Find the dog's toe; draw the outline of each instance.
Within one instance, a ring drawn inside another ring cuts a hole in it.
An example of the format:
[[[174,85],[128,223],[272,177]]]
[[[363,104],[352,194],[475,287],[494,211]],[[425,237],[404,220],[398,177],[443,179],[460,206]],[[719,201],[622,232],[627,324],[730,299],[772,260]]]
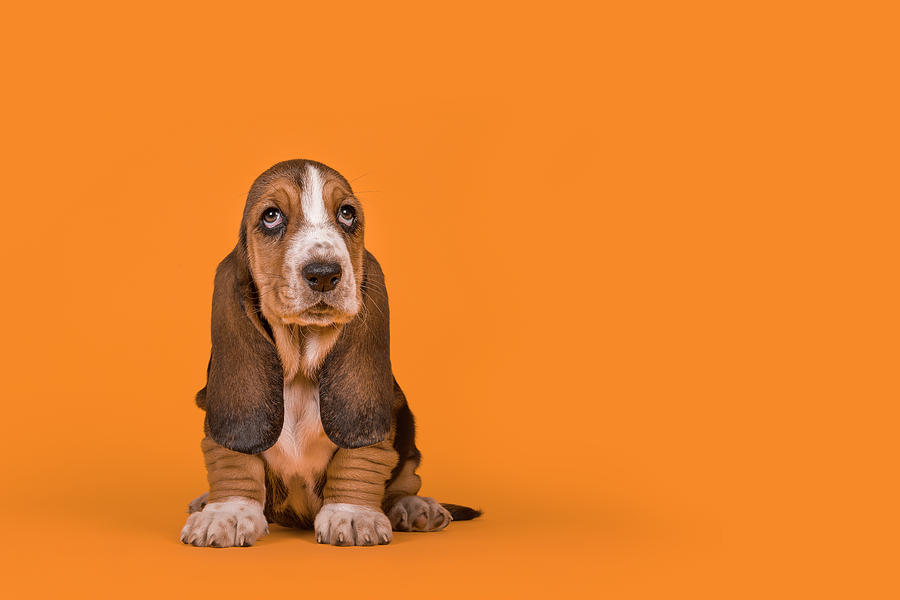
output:
[[[250,546],[260,537],[268,532],[268,527],[261,505],[256,501],[244,498],[236,498],[224,501],[206,504],[202,510],[190,514],[180,536],[181,542],[197,546],[219,547]]]
[[[448,525],[452,519],[449,512],[433,498],[416,496],[411,495],[400,498],[392,505],[388,513],[393,529],[397,531],[436,531],[442,529]]]

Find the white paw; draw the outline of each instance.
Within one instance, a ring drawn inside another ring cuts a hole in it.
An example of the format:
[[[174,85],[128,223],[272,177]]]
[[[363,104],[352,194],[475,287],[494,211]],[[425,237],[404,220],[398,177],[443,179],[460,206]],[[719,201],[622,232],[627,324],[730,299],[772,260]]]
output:
[[[394,530],[403,531],[436,531],[442,529],[448,525],[452,519],[450,513],[433,498],[409,495],[399,498],[391,507],[388,512],[389,518]]]
[[[378,509],[353,504],[339,503],[324,505],[316,516],[314,527],[317,542],[343,546],[359,545],[363,546],[389,543],[392,538],[391,525],[386,515]]]
[[[269,531],[261,503],[251,499],[235,497],[222,501],[206,504],[201,511],[190,514],[180,536],[181,542],[198,546],[225,547],[236,546],[250,546],[260,537]]]

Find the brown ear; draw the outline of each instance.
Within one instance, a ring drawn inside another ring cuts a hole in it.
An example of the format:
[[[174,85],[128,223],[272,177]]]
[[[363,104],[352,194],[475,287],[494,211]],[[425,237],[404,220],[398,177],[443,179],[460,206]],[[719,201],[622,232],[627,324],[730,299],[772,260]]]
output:
[[[212,348],[206,388],[198,393],[198,404],[206,404],[206,428],[212,439],[226,448],[248,454],[260,453],[275,444],[281,432],[284,417],[283,400],[283,371],[275,347],[258,315],[257,292],[250,275],[244,244],[240,243],[218,266],[215,279],[212,307]]]
[[[387,294],[382,271],[376,259],[366,250],[363,264],[362,307],[354,319],[345,325],[337,341],[323,363],[319,384],[321,422],[327,435],[334,443],[343,448],[355,448],[375,444],[386,438],[390,428],[393,399],[393,378],[391,369],[389,347],[389,316]]]

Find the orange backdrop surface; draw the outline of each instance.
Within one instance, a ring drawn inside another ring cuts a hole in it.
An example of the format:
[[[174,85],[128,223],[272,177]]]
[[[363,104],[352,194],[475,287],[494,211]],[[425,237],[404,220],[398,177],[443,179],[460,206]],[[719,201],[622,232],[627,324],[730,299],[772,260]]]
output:
[[[876,4],[563,3],[251,4],[246,8],[173,4],[93,3],[7,6],[1,27],[2,62],[3,295],[0,584],[11,597],[59,595],[196,597],[262,594],[374,597],[741,597],[889,597],[896,560],[897,243],[896,130],[896,21]],[[245,196],[254,176],[279,160],[303,157],[325,162],[348,176],[366,206],[368,246],[385,269],[391,302],[393,365],[418,420],[425,495],[484,508],[484,517],[434,534],[398,534],[387,547],[348,549],[317,546],[311,533],[277,528],[252,549],[196,549],[178,543],[186,502],[206,489],[201,454],[202,415],[192,396],[205,382],[213,269],[235,243]]]

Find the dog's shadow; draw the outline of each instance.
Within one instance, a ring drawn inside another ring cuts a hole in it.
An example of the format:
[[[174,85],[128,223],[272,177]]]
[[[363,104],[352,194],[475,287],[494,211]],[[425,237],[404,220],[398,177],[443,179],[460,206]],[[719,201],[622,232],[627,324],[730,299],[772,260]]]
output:
[[[258,540],[256,545],[261,547],[278,544],[300,542],[311,545],[322,546],[315,539],[314,531],[310,529],[298,529],[286,527],[274,524],[269,524],[269,533]],[[398,532],[394,531],[391,543],[384,546],[394,546],[410,542],[416,535],[405,532]],[[355,548],[364,548],[361,546],[352,546]]]
[[[299,541],[308,544],[317,544],[313,530],[309,529],[299,529],[286,527],[271,523],[269,525],[269,533],[258,540],[255,544],[261,547],[286,543],[295,543]]]

